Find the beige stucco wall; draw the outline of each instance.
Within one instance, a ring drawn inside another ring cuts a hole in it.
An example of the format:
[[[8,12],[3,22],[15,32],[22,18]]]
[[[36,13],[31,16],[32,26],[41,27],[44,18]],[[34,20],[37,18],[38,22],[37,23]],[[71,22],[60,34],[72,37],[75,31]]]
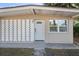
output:
[[[21,15],[12,15],[1,17],[0,18],[3,19],[14,19],[12,20],[19,19],[35,19],[36,20],[37,19],[44,20],[57,18],[59,19],[60,18],[65,18],[65,19],[70,17],[66,17],[62,15],[47,15],[43,14],[45,15],[41,14],[34,15],[32,14],[23,14]]]
[[[69,21],[68,24],[69,24],[68,27],[68,31],[65,33],[52,33],[48,32],[49,28],[48,30],[48,19],[46,22],[46,27],[45,25],[46,33],[45,31],[46,35],[44,36],[46,36],[45,40],[46,38],[45,42],[50,43],[68,43],[72,44],[73,42],[73,20],[67,20]]]
[[[73,43],[73,21],[70,17],[66,17],[62,15],[58,16],[60,15],[32,15],[28,14],[30,15],[19,15],[9,16],[1,17],[1,19],[6,19],[4,20],[9,19],[10,20],[11,19],[15,20],[20,19],[31,19],[38,20],[38,19],[46,21],[45,22],[45,42],[48,43]],[[68,25],[69,23],[68,30],[66,33],[49,33],[48,30],[48,20],[51,19],[67,19],[69,21]]]

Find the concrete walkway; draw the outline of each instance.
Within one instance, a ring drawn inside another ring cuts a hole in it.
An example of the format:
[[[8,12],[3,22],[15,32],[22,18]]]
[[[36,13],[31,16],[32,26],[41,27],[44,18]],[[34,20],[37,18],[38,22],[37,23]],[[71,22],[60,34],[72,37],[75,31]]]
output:
[[[34,56],[44,56],[45,54],[45,48],[59,49],[79,49],[79,44],[57,44],[53,43],[55,44],[51,43],[46,43],[43,41],[36,41],[32,43],[0,43],[0,48],[34,48],[34,52],[33,50]]]
[[[35,41],[35,45],[36,44],[34,48],[34,56],[44,56],[45,54],[45,45],[44,41]]]
[[[79,46],[75,44],[46,44],[47,49],[48,48],[59,49],[79,49]]]
[[[34,56],[44,56],[45,54],[45,49],[37,48],[35,49],[34,50]]]
[[[52,44],[54,43],[49,44],[51,43],[45,44],[46,43],[39,41],[37,41],[35,42],[36,46],[34,48],[34,56],[45,56],[45,52],[46,54],[45,49],[46,48],[59,49],[79,49],[79,46],[75,44],[54,44],[56,43]]]
[[[23,43],[0,43],[0,48],[40,48],[38,49],[42,48],[41,49],[47,48],[60,49],[79,49],[79,44],[75,45],[77,44],[63,44],[51,43],[46,43],[43,41],[36,41],[32,43],[25,43],[27,42]]]

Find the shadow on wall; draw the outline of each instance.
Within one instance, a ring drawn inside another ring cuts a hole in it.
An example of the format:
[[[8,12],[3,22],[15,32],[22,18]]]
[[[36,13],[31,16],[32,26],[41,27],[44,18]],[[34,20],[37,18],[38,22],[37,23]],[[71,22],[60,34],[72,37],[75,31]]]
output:
[[[79,42],[79,23],[75,23],[77,24],[74,24],[73,29],[74,34],[73,32],[74,37],[74,41]]]

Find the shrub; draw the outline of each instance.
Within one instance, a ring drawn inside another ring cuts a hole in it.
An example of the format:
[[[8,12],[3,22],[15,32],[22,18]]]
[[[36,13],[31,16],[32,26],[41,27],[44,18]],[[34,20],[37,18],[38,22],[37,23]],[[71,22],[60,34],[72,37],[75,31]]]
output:
[[[75,34],[79,35],[79,23],[78,23],[76,24],[75,24],[73,28],[74,30],[74,35],[77,35]]]

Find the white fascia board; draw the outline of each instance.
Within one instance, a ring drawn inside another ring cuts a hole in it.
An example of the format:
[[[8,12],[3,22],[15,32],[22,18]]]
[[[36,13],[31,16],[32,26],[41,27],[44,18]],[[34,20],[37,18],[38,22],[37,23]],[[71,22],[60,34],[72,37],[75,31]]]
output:
[[[79,9],[75,9],[63,8],[59,8],[51,7],[47,7],[35,6],[28,6],[24,7],[20,7],[12,8],[4,9],[0,9],[0,13],[9,12],[15,11],[19,10],[17,11],[22,10],[31,10],[33,13],[32,9],[36,9],[45,10],[57,11],[70,12],[77,13],[78,14],[79,13]]]
[[[19,10],[26,10],[31,8],[29,7],[18,7],[20,8],[16,7],[18,8],[14,8],[6,9],[0,9],[0,12],[6,12]]]
[[[71,17],[74,18],[79,17],[79,14],[78,14],[74,16]]]
[[[79,12],[79,9],[75,9],[63,8],[59,8],[51,7],[47,7],[35,6],[29,6],[25,7],[19,7],[7,9],[0,9],[0,12],[11,11],[15,10],[19,10],[30,9],[36,9],[47,10],[58,11],[62,11],[66,12],[64,11],[69,12]]]
[[[49,7],[42,7],[38,6],[40,7],[34,6],[30,6],[30,8],[36,9],[47,10],[58,11],[71,12],[79,12],[79,9],[73,9],[65,8],[61,8]]]

